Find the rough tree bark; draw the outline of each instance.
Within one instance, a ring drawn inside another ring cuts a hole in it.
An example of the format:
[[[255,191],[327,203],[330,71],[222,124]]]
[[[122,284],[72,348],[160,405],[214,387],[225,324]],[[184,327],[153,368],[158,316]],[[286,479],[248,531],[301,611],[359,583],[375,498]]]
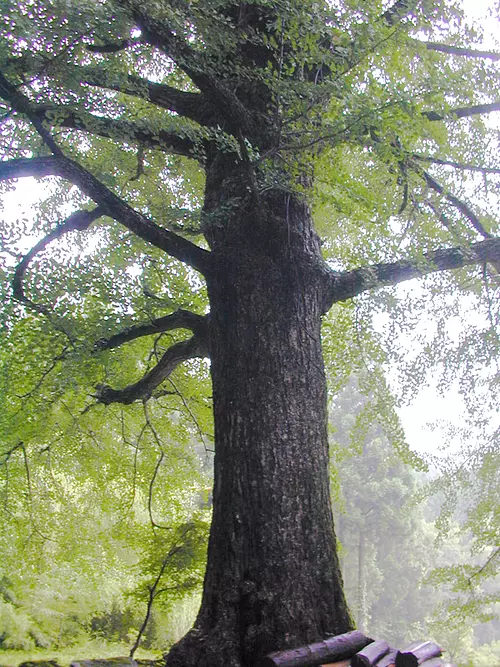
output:
[[[258,202],[247,196],[247,208],[238,210],[223,228],[214,224],[206,231],[218,269],[207,281],[211,308],[209,335],[215,423],[215,453],[214,510],[202,607],[194,630],[170,652],[167,662],[169,667],[185,665],[251,665],[262,656],[280,646],[293,646],[353,628],[343,594],[330,504],[326,415],[326,386],[320,336],[323,295],[320,246],[307,205],[294,196],[280,194]],[[208,174],[206,198],[208,213],[231,191],[235,199],[248,182],[238,165],[216,159]]]

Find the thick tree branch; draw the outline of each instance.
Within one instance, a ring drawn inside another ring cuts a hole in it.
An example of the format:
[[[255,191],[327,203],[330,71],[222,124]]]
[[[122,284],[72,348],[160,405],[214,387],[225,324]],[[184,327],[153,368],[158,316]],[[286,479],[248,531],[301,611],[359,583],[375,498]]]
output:
[[[135,75],[116,75],[100,67],[81,67],[81,81],[89,85],[117,91],[146,100],[160,107],[167,109],[207,127],[216,127],[220,118],[215,108],[207,102],[202,94],[182,91],[178,89],[164,84],[156,83]]]
[[[196,49],[172,29],[165,17],[158,18],[154,16],[149,6],[140,0],[119,0],[118,4],[130,12],[142,32],[142,38],[168,55],[190,78],[214,105],[222,116],[228,123],[229,129],[232,133],[240,131],[246,136],[251,135],[258,129],[251,113],[232,91],[211,70],[210,63],[204,61],[204,54]]]
[[[210,271],[210,252],[205,250],[176,234],[158,226],[142,214],[134,210],[123,200],[116,195],[87,170],[69,158],[63,157],[49,156],[34,158],[24,158],[0,162],[0,180],[4,180],[30,176],[41,177],[50,175],[57,176],[68,180],[80,188],[82,192],[97,203],[103,214],[113,218],[139,237],[177,259],[191,266],[204,275]]]
[[[145,120],[131,122],[127,120],[107,117],[101,115],[97,116],[82,109],[76,109],[68,105],[39,105],[32,103],[30,99],[11,84],[7,80],[0,71],[0,97],[6,100],[17,111],[28,117],[54,155],[63,156],[63,152],[44,125],[44,123],[57,127],[75,129],[122,142],[135,142],[143,146],[189,157],[200,157],[204,152],[199,150],[207,140],[205,136],[197,136],[196,129],[190,126],[179,126],[179,121],[166,115],[161,128],[153,127]]]
[[[422,258],[414,259],[406,259],[390,263],[382,263],[359,268],[341,273],[331,271],[326,277],[326,286],[324,304],[324,313],[335,303],[350,299],[366,291],[377,289],[386,286],[392,286],[401,282],[424,276],[432,273],[451,270],[479,264],[500,262],[500,238],[494,238],[464,247],[443,248],[423,254]]]
[[[496,61],[500,60],[500,53],[491,51],[485,51],[454,46],[433,42],[421,42],[415,40],[416,43],[424,45],[427,50],[435,51],[453,55],[456,55],[465,57],[485,59],[491,59],[492,61]]]
[[[193,158],[196,154],[201,155],[202,151],[196,151],[196,142],[187,135],[195,135],[195,128],[178,129],[175,119],[166,117],[164,125],[168,127],[169,123],[174,126],[171,130],[164,128],[153,128],[144,120],[136,122],[94,115],[88,112],[63,105],[53,106],[49,108],[40,106],[33,111],[37,118],[57,127],[79,130],[99,136],[112,139],[120,142],[137,143],[146,147]]]
[[[97,342],[95,346],[95,350],[113,349],[123,344],[144,336],[155,334],[175,329],[188,329],[201,336],[207,336],[207,317],[183,309],[179,309],[173,313],[163,317],[151,320],[149,323],[130,327],[119,333],[114,335],[107,339],[102,339]]]
[[[425,111],[421,114],[432,121],[439,121],[447,119],[462,118],[486,114],[497,111],[500,111],[500,101],[495,102],[467,107],[463,107],[451,109],[444,114],[441,114],[435,111]]]
[[[64,222],[59,225],[36,244],[22,259],[16,268],[12,282],[13,295],[15,299],[34,307],[38,310],[45,307],[33,303],[25,296],[23,286],[23,281],[25,273],[31,261],[36,255],[42,251],[54,240],[69,232],[76,231],[84,231],[97,219],[103,215],[102,209],[97,207],[90,211],[78,211],[70,215]]]
[[[116,390],[106,385],[100,385],[96,387],[97,391],[96,397],[99,402],[107,405],[114,403],[130,404],[138,400],[148,400],[159,385],[183,362],[189,359],[208,356],[208,349],[205,337],[196,334],[188,340],[177,343],[168,349],[161,358],[157,365],[137,382],[120,390]]]

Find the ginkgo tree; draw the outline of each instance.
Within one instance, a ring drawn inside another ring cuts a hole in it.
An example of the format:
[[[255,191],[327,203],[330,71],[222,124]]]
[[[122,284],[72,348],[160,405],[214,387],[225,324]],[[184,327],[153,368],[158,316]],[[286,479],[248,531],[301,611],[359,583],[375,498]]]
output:
[[[479,301],[487,292],[492,313],[500,261],[500,245],[491,197],[498,189],[497,136],[484,119],[499,110],[497,53],[473,48],[477,34],[468,29],[458,5],[438,0],[382,2],[290,0],[156,0],[97,0],[78,2],[2,2],[0,95],[3,101],[1,181],[34,177],[49,182],[52,189],[31,229],[40,239],[11,271],[11,294],[16,305],[8,309],[7,328],[25,329],[30,366],[42,360],[39,383],[30,387],[43,414],[63,390],[45,391],[45,378],[55,374],[67,388],[87,387],[88,407],[98,402],[103,421],[113,406],[178,399],[177,373],[190,385],[206,374],[206,359],[210,359],[215,451],[212,521],[202,603],[194,628],[168,655],[168,666],[251,665],[268,652],[348,631],[353,625],[343,595],[329,496],[326,386],[321,337],[321,319],[329,313],[329,358],[341,377],[349,361],[359,365],[359,311],[392,307],[394,317],[407,318],[392,292],[379,289],[417,278],[451,296],[463,289]],[[496,352],[495,314],[484,325],[482,354],[471,344],[475,371]],[[23,452],[12,427],[4,463]],[[22,229],[13,228],[2,239],[15,256]],[[426,312],[425,299],[416,296],[421,315]],[[184,408],[197,420],[194,408],[185,400]]]

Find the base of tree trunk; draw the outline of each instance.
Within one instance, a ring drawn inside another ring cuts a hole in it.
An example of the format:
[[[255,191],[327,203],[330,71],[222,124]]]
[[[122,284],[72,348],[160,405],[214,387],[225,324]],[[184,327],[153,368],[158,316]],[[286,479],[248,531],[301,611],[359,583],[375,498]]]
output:
[[[166,657],[166,667],[250,667],[243,660],[239,646],[235,636],[227,631],[217,627],[207,633],[197,629],[193,629],[178,642],[172,648]]]

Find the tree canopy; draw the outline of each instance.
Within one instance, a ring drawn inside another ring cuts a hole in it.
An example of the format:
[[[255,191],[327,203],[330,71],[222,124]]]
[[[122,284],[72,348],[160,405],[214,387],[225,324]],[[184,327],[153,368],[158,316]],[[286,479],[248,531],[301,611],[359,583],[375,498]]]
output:
[[[214,512],[202,608],[194,630],[169,658],[169,665],[250,665],[266,652],[351,628],[343,594],[329,506],[326,397],[320,336],[321,317],[332,393],[352,374],[367,369],[365,391],[373,396],[357,428],[378,416],[402,452],[405,442],[381,368],[387,362],[406,372],[402,391],[407,398],[421,385],[430,366],[441,370],[442,386],[458,383],[481,439],[479,456],[488,470],[497,445],[498,365],[498,274],[500,267],[498,228],[498,133],[490,118],[498,111],[498,52],[486,50],[458,4],[438,1],[353,2],[274,1],[96,0],[80,2],[2,2],[0,85],[3,159],[0,163],[1,186],[8,191],[14,179],[34,177],[48,186],[30,221],[19,220],[1,231],[4,310],[2,464],[6,504],[13,475],[25,481],[26,499],[8,511],[28,522],[34,539],[44,541],[43,514],[59,512],[59,495],[69,501],[75,485],[87,480],[128,518],[140,499],[157,534],[167,517],[158,517],[156,499],[169,493],[169,464],[197,440],[215,453]],[[493,514],[485,519],[477,543],[487,547],[499,525]],[[383,289],[420,277],[419,290]],[[459,305],[474,312],[472,323],[461,329]],[[398,340],[416,337],[413,353],[401,352]],[[498,564],[498,551],[491,553],[488,568]],[[484,518],[488,511],[479,502],[474,510]],[[186,481],[194,460],[185,460]],[[26,233],[34,244],[26,253]]]

